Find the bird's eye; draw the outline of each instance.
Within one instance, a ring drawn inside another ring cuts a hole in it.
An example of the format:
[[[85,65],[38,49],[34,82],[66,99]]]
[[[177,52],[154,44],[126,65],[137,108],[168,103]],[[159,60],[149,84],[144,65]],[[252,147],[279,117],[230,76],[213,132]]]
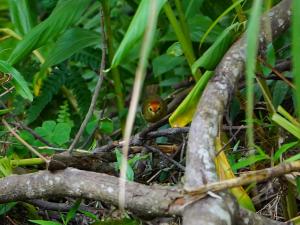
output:
[[[160,111],[160,107],[159,108],[158,106],[157,111]]]
[[[151,106],[150,108],[149,106],[149,110],[152,112],[153,111]]]

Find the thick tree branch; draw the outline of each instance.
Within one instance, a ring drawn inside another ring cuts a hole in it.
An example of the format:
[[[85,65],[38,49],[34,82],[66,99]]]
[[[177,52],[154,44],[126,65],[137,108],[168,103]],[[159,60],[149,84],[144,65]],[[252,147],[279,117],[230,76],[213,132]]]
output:
[[[217,181],[218,179],[214,162],[215,154],[215,141],[224,112],[237,85],[244,72],[246,57],[246,39],[244,34],[229,50],[225,55],[215,71],[215,75],[209,83],[204,91],[191,125],[187,153],[186,178],[185,189],[190,190],[194,189],[204,184]],[[195,204],[185,211],[183,218],[183,224],[193,225],[194,224],[205,224],[209,221],[212,224],[228,224],[233,224],[237,213],[233,200],[230,205],[227,201],[220,201],[213,199],[206,201],[206,204]],[[282,33],[289,27],[290,21],[291,9],[290,11],[291,0],[283,0],[263,16],[261,20],[260,50],[265,49],[267,43],[269,43],[275,38]],[[216,210],[222,210],[222,213],[216,213]],[[214,218],[211,220],[208,218]],[[201,223],[198,221],[204,221]]]

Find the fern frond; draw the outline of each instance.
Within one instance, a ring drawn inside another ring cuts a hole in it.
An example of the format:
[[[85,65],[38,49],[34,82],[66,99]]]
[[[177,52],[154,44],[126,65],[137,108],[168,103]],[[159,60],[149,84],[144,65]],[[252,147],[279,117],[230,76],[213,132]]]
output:
[[[66,78],[68,75],[68,71],[64,68],[57,68],[53,70],[53,72],[47,78],[44,82],[43,87],[42,87],[40,96],[36,97],[33,101],[31,107],[28,109],[27,122],[28,123],[35,121],[42,111],[46,106],[52,99],[55,94],[57,94],[61,86],[65,84]]]

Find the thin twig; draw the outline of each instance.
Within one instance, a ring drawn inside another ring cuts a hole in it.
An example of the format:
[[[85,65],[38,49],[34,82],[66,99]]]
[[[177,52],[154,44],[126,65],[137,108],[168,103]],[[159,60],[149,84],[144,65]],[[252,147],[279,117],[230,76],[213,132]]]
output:
[[[190,195],[201,195],[208,192],[209,191],[215,192],[224,190],[229,188],[241,186],[249,184],[254,182],[258,183],[269,179],[274,177],[278,177],[284,174],[285,174],[300,170],[300,160],[288,163],[283,163],[277,166],[260,170],[254,171],[249,172],[241,174],[239,177],[221,181],[217,182],[213,182],[202,186],[197,189],[191,190],[187,190],[186,193]]]
[[[4,118],[3,117],[2,122],[4,125],[17,140],[19,141],[33,153],[43,160],[45,161],[46,165],[48,165],[50,161],[42,155],[37,151],[28,143],[17,134],[10,126]]]
[[[14,89],[14,86],[11,87],[2,93],[1,92],[0,97],[2,97],[10,92]]]
[[[101,16],[101,20],[102,40],[102,53],[101,64],[99,73],[99,77],[95,88],[94,94],[93,94],[90,106],[85,118],[81,125],[79,130],[74,139],[68,150],[70,154],[71,154],[75,146],[78,142],[87,124],[92,116],[94,109],[96,106],[97,99],[102,85],[104,74],[105,65],[106,57],[106,38],[104,26],[104,22],[102,8],[100,11]]]
[[[291,82],[283,75],[277,70],[260,57],[258,57],[258,60],[267,67],[272,70],[272,72],[288,84],[291,88],[295,89],[295,85]]]

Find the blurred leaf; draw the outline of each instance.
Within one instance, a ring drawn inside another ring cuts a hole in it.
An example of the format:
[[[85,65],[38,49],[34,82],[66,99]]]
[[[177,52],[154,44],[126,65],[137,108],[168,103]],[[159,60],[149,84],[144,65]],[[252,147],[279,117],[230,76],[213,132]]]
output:
[[[299,139],[300,139],[300,128],[296,126],[283,117],[277,113],[274,113],[272,117],[272,120],[278,124],[280,126],[286,130]]]
[[[238,169],[245,168],[251,165],[252,165],[257,162],[260,161],[267,159],[269,159],[266,156],[262,155],[251,155],[248,157],[244,158],[240,158],[238,162],[234,164],[233,165],[232,167],[233,171],[237,171]]]
[[[246,106],[246,121],[247,127],[246,132],[248,144],[247,144],[250,149],[254,146],[254,138],[253,121],[254,99],[254,83],[256,64],[256,59],[258,48],[259,35],[260,23],[260,17],[262,10],[262,0],[253,0],[252,7],[250,13],[250,18],[247,24],[246,39],[246,60],[245,64],[246,84],[246,99],[247,97]]]
[[[156,76],[156,77],[169,71],[173,69],[184,62],[186,58],[182,57],[176,57],[169,55],[163,54],[165,55],[161,55],[155,58],[154,59],[152,63],[154,76]]]
[[[63,225],[60,223],[52,221],[38,220],[27,220],[29,221],[36,224],[45,225]]]
[[[196,108],[200,99],[201,95],[209,80],[213,75],[213,72],[209,71],[206,71],[188,95],[172,114],[170,118],[169,117],[169,122],[172,127],[183,127],[192,121],[192,119],[196,110]]]
[[[66,143],[70,140],[71,126],[69,123],[57,123],[53,132],[52,141],[57,144],[60,145],[62,145]]]
[[[141,224],[137,221],[132,219],[124,218],[122,219],[118,219],[116,220],[110,219],[103,221],[98,221],[91,224],[93,225],[137,225]]]
[[[273,67],[275,64],[276,59],[275,52],[274,48],[272,43],[271,43],[267,46],[266,55],[267,63]],[[262,63],[262,69],[263,73],[265,76],[269,75],[272,71],[269,67],[265,66]]]
[[[12,166],[9,159],[5,157],[4,158],[0,158],[0,178],[2,178],[8,176],[12,174]]]
[[[9,8],[11,19],[16,31],[21,35],[23,36],[25,34],[29,32],[34,25],[36,21],[36,17],[33,11],[33,8],[31,4],[30,0],[9,0]]]
[[[224,16],[225,16],[238,5],[243,1],[245,0],[239,0],[237,1],[236,1],[231,5],[219,16],[218,17],[207,30],[203,36],[200,41],[200,47],[203,44],[206,38],[211,31]]]
[[[282,145],[278,150],[277,149],[274,155],[274,161],[275,161],[279,160],[282,155],[283,154],[288,150],[293,147],[297,144],[298,144],[298,140],[297,142],[293,142]]]
[[[52,41],[57,37],[68,27],[78,21],[78,20],[89,4],[90,4],[91,0],[60,0],[55,8],[49,17],[45,20],[36,26],[25,35],[23,40],[21,40],[10,56],[8,62],[13,65],[17,63],[32,51]]]
[[[198,13],[199,13],[200,8],[204,0],[183,0],[183,4],[185,9],[185,16],[187,19],[192,16]]]
[[[293,66],[292,68],[292,72],[294,75],[294,80],[296,88],[297,91],[293,94],[295,95],[297,104],[296,105],[296,111],[299,119],[300,117],[300,75],[299,77],[300,71],[300,66],[299,61],[300,63],[300,44],[299,40],[300,26],[300,1],[298,1],[294,0],[293,2],[292,0],[292,20],[291,18],[292,24],[292,30],[291,28],[292,34],[292,62]]]
[[[134,173],[133,169],[129,164],[127,160],[127,166],[126,177],[128,181],[133,181],[134,179]],[[116,147],[115,154],[116,152],[117,163],[117,167],[120,172],[122,161],[122,155],[121,151],[117,148]]]
[[[197,60],[195,62],[192,66],[192,71],[195,72],[199,67],[204,68],[208,70],[214,70],[216,65],[217,65],[224,55],[234,40],[235,39],[235,35],[232,31],[240,24],[236,23],[225,29],[219,36],[215,42],[211,45],[209,49],[205,51],[201,57]]]
[[[113,126],[113,121],[111,119],[107,118],[104,118],[100,120],[99,127],[100,131],[108,135],[110,135],[113,131],[114,127]]]
[[[13,208],[17,203],[18,202],[9,202],[11,203],[1,204],[0,205],[0,216],[5,214]]]
[[[58,39],[54,46],[52,48],[53,50],[49,52],[48,56],[42,66],[41,70],[43,70],[47,68],[48,67],[58,64],[66,59],[70,57],[75,53],[84,48],[91,46],[97,45],[101,43],[100,34],[96,32],[79,28],[72,28],[68,30],[60,37]]]
[[[0,115],[3,115],[8,113],[12,111],[13,110],[15,109],[13,108],[9,108],[5,109],[1,109],[0,111]]]
[[[114,68],[120,64],[122,60],[126,57],[128,53],[135,45],[139,43],[148,23],[148,19],[149,9],[151,1],[147,0],[142,0],[133,18],[121,43],[116,52],[112,61],[111,66],[110,68]],[[160,12],[161,8],[165,4],[166,0],[158,0],[156,6],[158,8],[154,9],[158,12]],[[160,14],[158,13],[157,13],[158,16]]]
[[[33,100],[33,96],[27,84],[27,83],[21,74],[13,67],[8,63],[6,61],[0,60],[0,72],[7,74],[11,74],[13,78],[13,83],[15,86],[17,93],[21,95],[22,97],[31,101]]]
[[[66,221],[65,221],[66,223],[64,224],[68,224],[71,220],[72,219],[74,218],[79,207],[81,202],[81,199],[77,199],[73,206],[72,207],[69,211],[66,216]]]
[[[167,50],[167,55],[169,55],[177,57],[183,55],[183,51],[181,47],[181,44],[178,42],[176,42],[172,44]]]
[[[272,93],[272,102],[275,108],[276,108],[281,104],[285,98],[288,92],[289,88],[289,87],[285,82],[278,80],[279,81],[275,81],[275,84]]]

